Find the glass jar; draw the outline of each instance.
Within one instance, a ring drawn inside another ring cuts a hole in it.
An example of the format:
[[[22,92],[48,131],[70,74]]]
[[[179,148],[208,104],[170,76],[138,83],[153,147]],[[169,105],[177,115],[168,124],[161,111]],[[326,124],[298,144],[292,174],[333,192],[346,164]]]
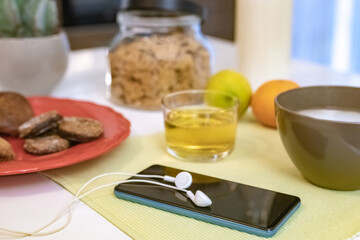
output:
[[[106,81],[109,89],[110,99],[115,103],[132,107],[146,109],[161,109],[161,98],[168,93],[180,90],[191,89],[204,89],[210,74],[210,64],[211,60],[209,46],[201,32],[201,18],[194,14],[183,13],[171,11],[149,10],[132,10],[128,11],[120,12],[117,19],[120,26],[120,31],[111,43],[108,57],[110,65],[111,78]]]

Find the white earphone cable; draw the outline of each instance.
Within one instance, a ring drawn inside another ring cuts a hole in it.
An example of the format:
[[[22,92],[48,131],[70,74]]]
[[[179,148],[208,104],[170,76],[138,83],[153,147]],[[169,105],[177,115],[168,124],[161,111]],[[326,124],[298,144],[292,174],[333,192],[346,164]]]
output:
[[[136,177],[147,178],[157,178],[164,179],[165,176],[157,175],[149,175],[139,174],[135,174],[120,172],[111,172],[107,173],[101,174],[91,179],[87,182],[79,189],[77,194],[74,196],[77,197],[80,192],[89,185],[89,184],[97,179],[107,176],[118,175],[132,176]]]
[[[94,177],[84,184],[78,191],[75,196],[77,198],[81,191],[86,188],[90,183],[100,178],[108,176],[119,175],[132,176],[146,178],[155,178],[164,179],[165,176],[157,175],[153,175],[137,174],[121,172],[108,172],[110,173],[106,173],[98,175]],[[67,208],[69,208],[71,205],[71,201],[65,208],[60,211],[58,215],[50,222],[42,227],[36,231],[34,232],[39,232],[43,230],[45,228],[49,226],[55,222],[61,217],[62,217]],[[68,211],[69,214],[72,212]],[[67,223],[66,227],[68,225]],[[82,197],[78,198],[79,199]]]
[[[107,187],[119,184],[125,183],[138,182],[145,183],[149,183],[170,188],[181,191],[187,192],[187,190],[166,184],[161,183],[148,180],[136,179],[126,180],[113,182],[99,186],[86,192],[81,195],[80,194],[84,188],[85,188],[92,182],[102,177],[114,175],[126,175],[131,176],[142,177],[157,178],[164,179],[164,176],[158,175],[147,175],[126,173],[116,172],[112,172],[108,173],[102,174],[91,179],[82,186],[75,195],[75,199],[71,200],[58,214],[55,218],[48,223],[37,230],[33,232],[25,232],[13,230],[2,228],[0,228],[0,239],[5,235],[1,235],[5,233],[7,238],[20,238],[32,236],[44,236],[53,234],[58,232],[62,230],[67,227],[70,223],[72,218],[72,212],[74,204],[84,197],[93,192],[101,189]],[[67,212],[68,216],[66,223],[62,226],[54,230],[42,233],[40,232],[50,226],[56,222]]]

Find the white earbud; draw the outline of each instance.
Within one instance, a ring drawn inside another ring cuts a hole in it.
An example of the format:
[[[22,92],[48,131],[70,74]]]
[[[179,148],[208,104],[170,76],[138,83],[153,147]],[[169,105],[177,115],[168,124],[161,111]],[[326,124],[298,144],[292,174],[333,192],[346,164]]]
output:
[[[175,178],[170,176],[164,176],[164,181],[176,183],[174,184],[179,188],[185,189],[189,187],[192,183],[192,177],[190,173],[186,172],[180,172]]]
[[[191,199],[196,206],[201,207],[207,207],[211,205],[212,203],[211,199],[204,193],[202,191],[198,190],[197,190],[195,194],[195,195],[190,191],[188,191],[186,192],[187,196]]]

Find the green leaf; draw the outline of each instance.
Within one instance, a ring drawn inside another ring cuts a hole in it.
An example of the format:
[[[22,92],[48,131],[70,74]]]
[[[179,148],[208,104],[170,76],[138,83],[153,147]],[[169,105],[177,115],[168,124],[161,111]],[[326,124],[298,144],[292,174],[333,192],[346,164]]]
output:
[[[49,35],[53,34],[55,30],[57,27],[58,21],[56,3],[52,1],[50,1],[42,0],[39,5],[35,14],[36,30],[37,33],[43,36]]]
[[[1,0],[0,3],[0,36],[5,37],[13,37],[17,34],[17,30],[21,25],[21,20],[19,11],[15,0]]]
[[[26,29],[28,29],[28,32],[30,32],[32,36],[37,36],[36,18],[36,14],[37,10],[38,9],[40,4],[43,0],[27,0],[27,2],[23,5],[23,9],[24,11],[22,13],[23,24]]]
[[[43,34],[45,35],[49,35],[54,34],[57,29],[59,24],[58,17],[57,7],[55,2],[53,0],[52,2],[48,2],[47,6],[46,4],[46,9],[44,19],[45,19],[44,24],[44,29]]]

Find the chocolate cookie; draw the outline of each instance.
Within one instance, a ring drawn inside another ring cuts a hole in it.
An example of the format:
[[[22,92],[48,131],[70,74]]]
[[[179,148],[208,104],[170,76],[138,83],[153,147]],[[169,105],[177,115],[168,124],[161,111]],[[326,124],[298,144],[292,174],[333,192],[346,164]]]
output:
[[[34,116],[32,108],[30,104],[25,97],[17,93],[11,92],[0,92],[0,132],[16,136],[18,133],[18,128],[21,124],[25,122]]]
[[[62,119],[62,116],[56,111],[50,111],[48,112],[47,112],[32,118],[26,122],[21,125],[18,129],[19,133],[19,136],[23,138],[26,137],[34,137],[38,136],[47,131],[58,127],[58,121]]]
[[[26,139],[24,145],[24,147],[25,151],[31,154],[39,155],[43,155],[58,152],[65,150],[70,147],[70,143],[68,140],[61,137],[57,135],[50,135],[52,136],[39,137],[31,139]]]
[[[78,117],[64,117],[59,123],[58,129],[61,136],[69,140],[77,142],[88,142],[97,139],[101,136],[103,132],[103,128],[102,124],[98,121],[90,118]]]
[[[0,162],[3,161],[13,160],[15,157],[15,155],[13,151],[12,147],[9,142],[8,142],[4,139],[0,137]]]

